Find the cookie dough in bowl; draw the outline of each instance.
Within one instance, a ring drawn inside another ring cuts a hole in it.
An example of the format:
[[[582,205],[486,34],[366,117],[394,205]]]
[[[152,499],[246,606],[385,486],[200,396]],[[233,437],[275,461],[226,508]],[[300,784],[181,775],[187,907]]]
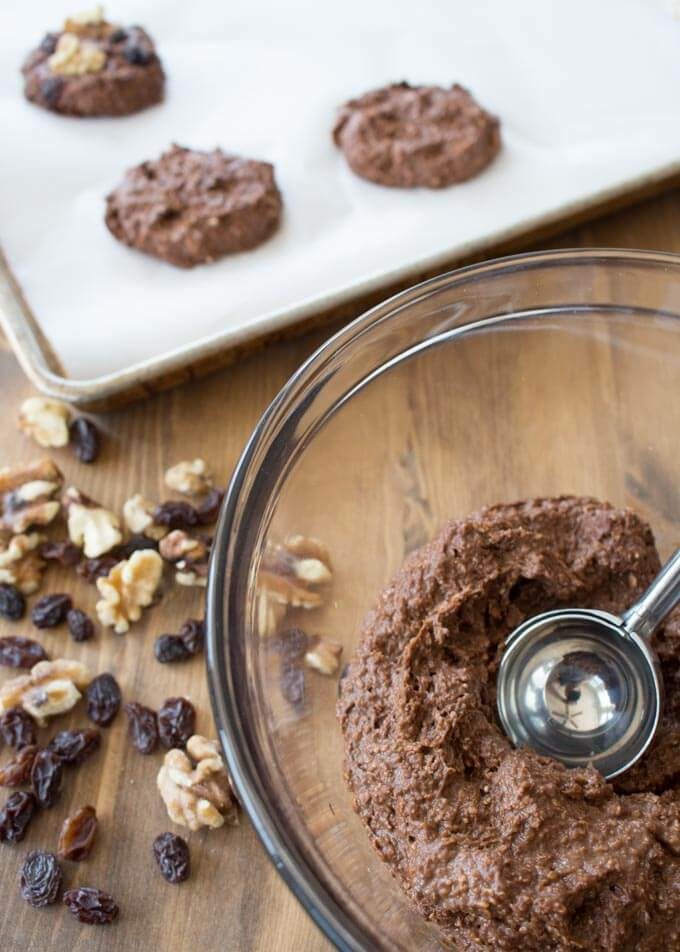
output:
[[[666,691],[665,715],[654,746],[638,766],[609,785],[593,768],[572,770],[527,750],[515,750],[500,729],[496,715],[495,676],[504,638],[529,615],[564,606],[596,607],[618,614],[645,589],[660,566],[651,530],[636,514],[590,498],[560,497],[492,507],[445,527],[436,539],[411,555],[364,622],[358,651],[342,684],[338,708],[344,737],[346,779],[373,844],[417,909],[460,948],[541,952],[653,952],[680,948],[680,691],[677,676],[680,647],[680,613],[671,615],[657,641]]]

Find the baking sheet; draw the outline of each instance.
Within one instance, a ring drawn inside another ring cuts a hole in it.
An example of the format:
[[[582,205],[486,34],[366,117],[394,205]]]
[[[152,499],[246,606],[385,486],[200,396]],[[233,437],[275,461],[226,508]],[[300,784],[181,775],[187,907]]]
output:
[[[25,52],[74,8],[60,0],[30,0],[19,5],[3,4],[0,14],[0,105],[3,133],[0,185],[0,238],[7,260],[40,327],[68,376],[80,380],[110,375],[174,355],[190,355],[209,340],[226,347],[421,266],[428,266],[635,183],[676,170],[680,154],[680,24],[667,5],[649,0],[541,0],[477,0],[473,3],[434,0],[347,3],[296,0],[282,5],[270,0],[226,4],[208,0],[120,0],[106,9],[111,21],[144,24],[155,38],[169,78],[165,104],[126,119],[85,121],[51,115],[24,102],[18,68]],[[103,226],[103,198],[129,166],[159,154],[172,141],[199,148],[215,147],[273,161],[287,210],[281,232],[260,249],[184,272],[119,245]],[[475,180],[443,191],[384,189],[352,176],[329,138],[336,105],[367,88],[400,79],[446,84],[459,80],[502,119],[504,150],[492,166]]]

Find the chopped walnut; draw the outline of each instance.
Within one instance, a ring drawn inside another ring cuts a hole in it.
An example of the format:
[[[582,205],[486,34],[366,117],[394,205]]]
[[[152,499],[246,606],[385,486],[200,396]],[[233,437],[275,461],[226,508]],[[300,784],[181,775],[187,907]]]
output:
[[[5,682],[0,689],[0,712],[4,712],[15,706],[21,706],[42,726],[46,725],[47,719],[70,710],[81,697],[80,689],[86,688],[91,679],[88,671],[80,662],[63,659],[57,659],[53,661],[41,661],[34,665],[29,674],[20,676]]]
[[[213,486],[212,478],[203,459],[197,458],[192,461],[182,461],[169,468],[165,474],[165,482],[168,488],[185,495],[192,496],[203,495]]]
[[[106,54],[100,47],[86,40],[81,41],[76,33],[70,32],[63,32],[59,38],[55,51],[48,59],[48,65],[52,72],[59,75],[78,76],[99,72],[104,68],[106,61]]]
[[[205,540],[193,537],[183,530],[173,530],[160,542],[159,551],[162,557],[167,561],[175,564],[176,570],[175,579],[178,584],[189,586],[197,586],[204,587],[207,583],[207,577],[209,553],[209,547]]]
[[[4,539],[0,538],[0,583],[14,584],[25,595],[31,594],[38,590],[46,564],[39,551],[39,546],[45,541],[45,537],[38,533],[12,535]]]
[[[188,756],[182,750],[172,749],[167,752],[157,778],[157,785],[171,820],[194,831],[204,827],[218,828],[226,822],[234,826],[238,821],[237,804],[233,795],[228,776],[216,743],[198,735],[193,735],[186,744]]]
[[[91,9],[72,14],[69,17],[65,22],[64,27],[64,31],[68,31],[71,25],[84,26],[96,25],[105,22],[104,15],[103,6],[98,4]]]
[[[83,548],[85,556],[89,559],[99,557],[121,542],[120,521],[114,513],[100,506],[71,486],[63,495],[62,501],[67,513],[68,534],[71,541]]]
[[[0,470],[0,508],[1,514],[0,525],[14,533],[22,533],[32,526],[37,525],[43,526],[51,523],[60,511],[60,502],[52,498],[62,485],[62,474],[50,459],[46,458],[35,463],[24,466],[6,467]]]
[[[338,670],[343,649],[343,646],[339,643],[330,639],[318,638],[309,647],[304,656],[305,663],[310,667],[325,675],[330,676],[334,675]]]
[[[143,608],[151,604],[161,579],[163,566],[163,561],[158,553],[152,549],[143,549],[135,552],[127,559],[116,564],[106,576],[97,579],[96,584],[102,598],[95,605],[98,618],[103,625],[114,628],[116,633],[126,633],[129,629],[130,623],[139,620]]]
[[[32,397],[23,401],[20,408],[19,421],[19,427],[43,447],[62,447],[67,445],[69,441],[69,429],[70,411],[66,406],[55,401],[40,397]]]
[[[331,563],[328,551],[324,545],[317,539],[300,535],[288,536],[279,550],[279,554],[282,559],[283,563],[296,578],[310,585],[320,585],[329,583],[332,579]]]
[[[161,540],[168,532],[167,527],[154,523],[153,515],[156,505],[138,493],[128,499],[123,506],[123,515],[124,523],[132,534],[142,534],[154,540]]]

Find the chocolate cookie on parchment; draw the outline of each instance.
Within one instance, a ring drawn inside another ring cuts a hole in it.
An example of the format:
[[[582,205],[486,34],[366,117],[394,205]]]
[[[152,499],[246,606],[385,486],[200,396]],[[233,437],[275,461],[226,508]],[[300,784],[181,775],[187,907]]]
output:
[[[227,254],[252,249],[270,237],[278,227],[282,212],[282,199],[275,181],[273,166],[268,163],[226,154],[219,149],[208,152],[193,150],[174,145],[157,160],[144,162],[128,171],[120,185],[107,197],[105,222],[112,234],[122,243],[181,267],[188,268],[213,261]]]
[[[500,149],[499,120],[483,109],[463,87],[455,85],[448,89],[434,86],[413,86],[403,82],[369,92],[341,106],[333,131],[334,142],[342,149],[349,165],[356,174],[378,184],[396,187],[417,187],[442,188],[473,177],[489,164]]]
[[[165,75],[150,36],[141,27],[122,28],[105,21],[102,10],[99,6],[93,11],[69,18],[60,32],[47,34],[37,48],[29,54],[22,68],[25,95],[28,100],[48,110],[67,115],[83,117],[117,117],[134,113],[160,102],[163,98]]]

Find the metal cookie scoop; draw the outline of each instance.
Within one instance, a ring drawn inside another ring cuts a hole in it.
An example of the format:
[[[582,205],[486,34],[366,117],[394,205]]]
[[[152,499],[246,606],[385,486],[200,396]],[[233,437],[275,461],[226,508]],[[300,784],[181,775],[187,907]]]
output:
[[[621,618],[598,610],[568,609],[549,612],[528,619],[507,638],[497,678],[497,705],[502,726],[515,745],[534,749],[571,767],[593,765],[609,780],[631,767],[647,749],[657,729],[663,702],[663,688],[658,660],[648,641],[658,626],[680,600],[680,552],[678,548],[640,599]]]

